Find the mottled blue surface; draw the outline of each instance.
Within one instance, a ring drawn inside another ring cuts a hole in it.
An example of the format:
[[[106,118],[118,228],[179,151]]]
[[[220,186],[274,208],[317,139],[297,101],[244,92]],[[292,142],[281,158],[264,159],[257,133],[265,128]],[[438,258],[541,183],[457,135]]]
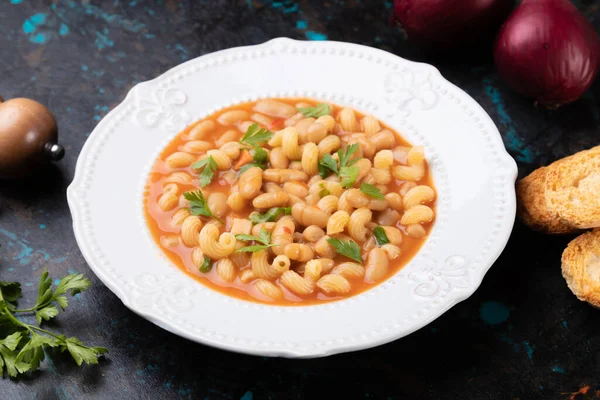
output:
[[[47,265],[55,285],[67,273],[84,273],[95,283],[89,291],[72,299],[68,311],[57,318],[56,327],[91,344],[109,347],[109,356],[96,367],[75,368],[70,360],[58,354],[45,360],[39,372],[23,380],[0,380],[0,399],[221,399],[248,400],[271,399],[319,399],[326,393],[330,399],[565,399],[585,386],[600,386],[600,312],[578,301],[569,291],[560,272],[560,255],[571,238],[536,235],[517,222],[508,246],[472,297],[456,306],[426,328],[396,342],[368,350],[314,360],[289,360],[233,354],[196,344],[166,332],[129,311],[92,273],[75,244],[64,191],[73,177],[77,156],[90,131],[126,94],[134,84],[153,78],[183,61],[228,47],[260,43],[279,35],[308,40],[333,40],[354,42],[383,49],[414,60],[434,63],[445,77],[472,95],[493,118],[511,155],[518,161],[521,177],[538,166],[600,142],[599,83],[577,103],[555,111],[541,110],[509,89],[496,74],[488,53],[472,60],[428,54],[410,44],[389,21],[393,0],[280,0],[161,0],[145,1],[5,0],[0,7],[0,49],[0,94],[6,98],[27,96],[45,103],[55,114],[60,127],[60,137],[67,150],[65,159],[30,184],[0,183],[0,280],[21,280],[27,304],[34,298],[40,272]],[[584,0],[575,2],[600,29],[600,11],[596,1]]]

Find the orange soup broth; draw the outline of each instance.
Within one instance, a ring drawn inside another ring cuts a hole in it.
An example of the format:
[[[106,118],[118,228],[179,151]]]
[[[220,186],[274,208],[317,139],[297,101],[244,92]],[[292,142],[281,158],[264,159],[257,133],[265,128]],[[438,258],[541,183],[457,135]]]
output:
[[[352,287],[351,292],[343,296],[329,296],[318,291],[303,297],[297,296],[282,285],[278,285],[284,293],[284,299],[275,301],[259,292],[252,283],[242,283],[238,275],[233,282],[227,282],[220,278],[216,270],[216,259],[209,273],[200,273],[192,261],[192,248],[185,246],[180,239],[177,245],[169,247],[160,244],[168,236],[179,235],[181,226],[173,226],[170,221],[173,214],[182,207],[187,207],[187,202],[180,196],[180,204],[171,211],[162,211],[156,203],[163,192],[164,181],[167,176],[176,171],[184,171],[193,176],[197,175],[191,167],[174,169],[167,166],[164,161],[169,155],[177,151],[184,151],[182,147],[188,139],[188,133],[198,121],[179,134],[165,147],[152,167],[144,195],[144,207],[146,220],[152,236],[156,243],[163,251],[170,261],[191,277],[204,285],[225,295],[253,302],[266,303],[282,306],[311,305],[344,299],[366,291],[385,281],[395,274],[412,259],[426,241],[427,237],[418,239],[406,235],[404,227],[397,223],[396,227],[404,233],[401,245],[401,255],[390,263],[388,272],[384,279],[374,284],[358,280],[351,281]],[[203,119],[214,121],[217,126],[211,137],[202,140],[215,142],[227,131],[236,130],[240,135],[228,141],[239,141],[244,135],[232,126],[221,126],[216,119],[226,111],[242,109],[251,112],[255,102],[249,102],[221,110]],[[230,194],[230,184],[220,177],[227,171],[218,171],[212,182],[202,190],[206,194],[218,192]],[[226,226],[221,232],[230,231],[232,218],[246,218],[255,210],[251,205],[240,212],[229,211],[225,220]],[[393,129],[380,122],[382,129],[388,129],[396,134],[396,146],[412,146]],[[315,105],[319,102],[309,99],[275,99],[293,105],[300,102]],[[435,190],[427,165],[425,177],[417,183],[429,186]],[[394,179],[388,184],[389,192],[397,192],[404,182]],[[191,185],[182,186],[182,191],[200,190],[199,180],[194,180]],[[268,129],[275,131],[283,128],[284,119],[276,119]],[[352,260],[338,254],[334,259],[336,264]],[[337,115],[341,107],[332,104],[332,115]],[[428,235],[434,222],[423,224]],[[366,252],[361,249],[363,258],[363,266],[366,262]],[[365,115],[355,110],[358,120]],[[304,229],[296,223],[298,232]],[[204,224],[209,220],[202,217]],[[435,211],[435,204],[429,206]],[[262,147],[270,148],[266,143]],[[199,153],[198,159],[205,153]],[[341,131],[340,136],[345,134]]]

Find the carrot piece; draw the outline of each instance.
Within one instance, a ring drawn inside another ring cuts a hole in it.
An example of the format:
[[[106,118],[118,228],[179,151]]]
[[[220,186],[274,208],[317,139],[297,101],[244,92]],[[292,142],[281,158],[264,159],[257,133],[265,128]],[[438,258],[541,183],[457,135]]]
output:
[[[234,170],[239,170],[243,166],[253,161],[253,157],[248,150],[242,150],[240,156],[238,160],[234,166]]]

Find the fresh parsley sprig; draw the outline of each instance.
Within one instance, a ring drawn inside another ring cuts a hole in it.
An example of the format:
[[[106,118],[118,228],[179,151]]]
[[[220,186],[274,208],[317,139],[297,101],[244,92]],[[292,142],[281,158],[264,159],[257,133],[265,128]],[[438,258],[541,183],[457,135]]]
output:
[[[278,246],[278,244],[271,244],[271,234],[266,229],[262,228],[258,237],[251,235],[243,234],[239,234],[235,235],[236,239],[244,241],[252,241],[262,243],[262,245],[253,245],[240,248],[235,252],[256,252],[261,251],[274,246]]]
[[[200,183],[201,187],[204,187],[211,183],[211,182],[214,177],[214,175],[218,168],[218,166],[216,162],[212,156],[208,157],[198,161],[192,165],[192,169],[203,169],[199,175]]]
[[[279,216],[283,214],[287,215],[291,215],[291,207],[276,207],[269,209],[266,213],[262,214],[258,213],[254,213],[249,216],[250,221],[254,224],[257,224],[267,222],[272,222],[276,221]]]
[[[334,238],[330,238],[326,240],[335,250],[339,254],[347,257],[361,263],[363,262],[361,256],[360,248],[357,243],[352,240],[346,241]]]
[[[346,147],[345,151],[340,148],[337,152],[339,160],[339,168],[334,158],[329,154],[325,154],[319,162],[319,174],[324,180],[332,172],[342,179],[340,184],[345,188],[350,188],[356,180],[358,175],[358,168],[352,165],[359,161],[359,157],[351,158],[358,149],[358,143],[354,143]]]
[[[353,143],[346,147],[346,149],[342,151],[342,149],[338,149],[337,153],[340,161],[340,168],[351,166],[359,160],[359,158],[352,158],[352,157],[359,147],[359,143]]]
[[[385,231],[382,226],[378,226],[373,229],[373,234],[376,240],[377,244],[381,246],[390,243],[390,242]]]
[[[195,191],[185,192],[184,191],[183,196],[188,202],[190,209],[191,214],[197,216],[199,215],[214,218],[223,224],[223,221],[215,216],[209,208],[205,198],[200,190]]]
[[[358,167],[354,166],[345,166],[340,169],[340,173],[339,175],[341,179],[340,185],[345,188],[351,188],[358,176],[358,171],[359,173]]]
[[[328,177],[332,172],[338,175],[339,173],[337,162],[335,160],[330,154],[326,153],[320,161],[319,160],[318,169],[319,175],[324,179]]]
[[[360,189],[360,191],[364,193],[369,196],[379,200],[384,200],[385,198],[380,189],[375,186],[371,184],[366,183],[362,183]]]
[[[323,103],[320,103],[313,107],[299,108],[296,109],[306,117],[313,117],[317,118],[323,116],[331,114],[331,105]]]
[[[240,168],[239,173],[240,175],[250,168],[254,167],[258,167],[264,170],[267,166],[268,155],[267,151],[262,148],[258,146],[256,146],[251,149],[251,154],[253,158],[253,162],[245,164]]]
[[[72,274],[62,278],[56,288],[52,291],[52,280],[45,268],[40,277],[37,300],[33,307],[24,309],[16,309],[17,300],[22,296],[20,283],[16,282],[0,282],[0,338],[0,370],[2,376],[5,370],[10,377],[15,377],[24,373],[37,370],[45,357],[45,349],[50,347],[57,348],[62,352],[67,350],[78,366],[83,363],[98,364],[98,357],[106,353],[108,349],[101,347],[88,347],[75,337],[68,338],[64,335],[51,332],[36,325],[30,324],[16,318],[15,313],[35,313],[38,325],[44,320],[48,320],[54,317],[60,312],[56,304],[63,310],[68,306],[67,295],[70,290],[71,296],[86,290],[92,284],[80,274]]]
[[[244,136],[240,141],[240,143],[247,145],[252,147],[257,146],[269,140],[274,134],[274,133],[264,128],[260,128],[258,124],[254,123],[254,124],[250,125],[247,130]]]

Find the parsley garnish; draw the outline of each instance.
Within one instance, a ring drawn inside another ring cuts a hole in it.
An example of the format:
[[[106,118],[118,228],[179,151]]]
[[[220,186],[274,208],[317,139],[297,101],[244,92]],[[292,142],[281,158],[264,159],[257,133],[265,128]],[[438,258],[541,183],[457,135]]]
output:
[[[279,216],[283,214],[287,215],[291,215],[291,207],[275,207],[270,209],[264,214],[256,213],[250,215],[249,218],[253,224],[257,224],[267,222],[272,222],[276,221]]]
[[[390,243],[385,231],[382,226],[378,226],[373,229],[373,233],[378,245],[384,245]]]
[[[348,188],[352,186],[356,180],[358,173],[358,168],[352,165],[358,161],[358,158],[351,159],[352,156],[358,149],[359,144],[355,143],[346,147],[346,148],[343,152],[340,148],[337,152],[339,159],[339,168],[334,158],[329,154],[325,154],[319,162],[319,173],[322,178],[326,178],[329,174],[328,170],[334,173],[339,177],[342,178],[341,185],[346,188]]]
[[[263,128],[260,128],[258,124],[254,123],[248,128],[244,136],[240,141],[241,143],[246,144],[250,146],[257,146],[267,141],[274,135],[273,132],[267,130]]]
[[[45,268],[40,277],[37,300],[35,306],[25,309],[16,309],[16,302],[22,296],[20,283],[16,282],[0,282],[0,332],[7,334],[0,342],[0,376],[6,371],[10,377],[15,377],[20,374],[37,370],[45,357],[45,349],[50,347],[57,348],[61,351],[68,351],[78,366],[83,363],[98,364],[98,357],[107,352],[107,348],[86,346],[75,337],[68,338],[61,334],[56,334],[38,326],[44,320],[48,320],[58,315],[59,311],[57,305],[63,310],[68,306],[67,295],[70,290],[71,296],[88,289],[92,283],[80,274],[71,274],[61,279],[53,292],[52,287],[52,281]],[[33,325],[16,318],[15,313],[35,313],[38,325]]]
[[[201,191],[199,190],[197,191],[183,192],[184,199],[185,198],[190,206],[190,210],[191,214],[197,216],[199,215],[214,218],[223,224],[223,221],[216,217],[214,215],[209,208],[207,203]]]
[[[385,198],[383,194],[382,195],[381,190],[373,185],[366,183],[362,183],[361,188],[360,186],[360,191],[376,199],[380,200],[384,200]]]
[[[266,229],[262,228],[258,237],[251,235],[243,234],[239,234],[235,235],[236,239],[244,241],[253,241],[258,242],[263,244],[261,245],[254,245],[241,248],[235,251],[238,252],[257,252],[274,246],[278,246],[278,244],[271,244],[271,234]]]
[[[200,272],[203,273],[209,273],[212,268],[212,264],[211,259],[207,256],[205,254],[203,262],[199,269]]]
[[[354,143],[346,147],[345,151],[342,151],[340,148],[337,152],[340,162],[340,168],[351,166],[358,161],[358,158],[351,159],[352,155],[357,151],[359,147],[359,143]]]
[[[264,164],[266,165],[268,157],[268,155],[267,151],[260,147],[257,146],[253,148],[253,158],[255,163],[260,164]]]
[[[264,170],[267,168],[267,163],[268,155],[267,151],[260,147],[256,146],[252,148],[252,154],[254,162],[246,164],[240,168],[239,173],[240,175],[248,169],[254,167],[258,167]]]
[[[340,176],[341,180],[340,185],[345,188],[349,188],[353,185],[357,178],[358,174],[358,167],[354,166],[350,166],[348,167],[342,167],[340,171]]]
[[[324,179],[329,176],[330,172],[327,171],[329,170],[335,174],[339,174],[337,163],[333,157],[329,154],[324,154],[323,158],[319,162],[319,175]]]
[[[296,109],[306,117],[313,117],[317,118],[323,116],[331,114],[331,108],[329,104],[321,103],[314,107],[298,108]]]
[[[217,163],[211,155],[209,157],[198,161],[192,165],[192,169],[202,169],[202,171],[199,175],[200,183],[201,187],[204,187],[211,183],[214,176],[215,171],[217,171],[218,167]]]
[[[362,264],[362,261],[360,249],[356,242],[352,240],[345,241],[343,240],[332,238],[327,239],[327,241],[331,246],[333,246],[338,254],[345,256],[358,262]]]

